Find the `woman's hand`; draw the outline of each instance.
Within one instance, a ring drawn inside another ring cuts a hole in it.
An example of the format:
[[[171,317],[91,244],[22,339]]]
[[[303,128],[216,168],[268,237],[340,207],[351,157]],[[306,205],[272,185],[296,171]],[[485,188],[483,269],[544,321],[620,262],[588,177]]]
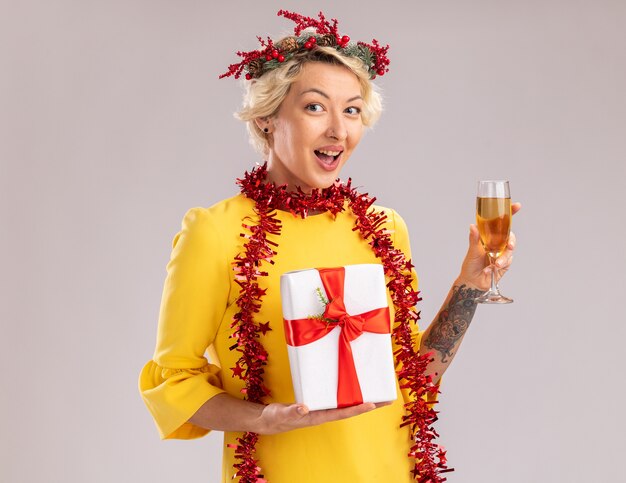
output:
[[[469,247],[461,268],[461,272],[458,279],[460,283],[485,291],[489,289],[491,280],[491,268],[487,254],[482,246],[476,225],[470,225],[469,243]],[[513,257],[513,253],[516,243],[515,233],[511,232],[508,244],[506,248],[503,252],[496,260],[496,280],[499,280],[510,267]],[[513,215],[521,209],[521,203],[515,203],[511,205],[511,210]]]
[[[225,393],[217,395],[205,402],[188,421],[202,428],[226,431],[249,431],[261,434],[273,434],[357,416],[377,408],[391,404],[391,402],[383,403],[365,403],[355,406],[345,408],[311,411],[303,404],[286,404],[274,403],[267,405],[254,403],[236,398]]]
[[[303,404],[293,404],[289,405],[274,403],[268,405],[262,410],[259,434],[271,434],[283,432],[305,427],[312,426],[357,416],[383,406],[391,404],[391,402],[385,403],[365,403],[355,406],[343,408],[311,411]]]

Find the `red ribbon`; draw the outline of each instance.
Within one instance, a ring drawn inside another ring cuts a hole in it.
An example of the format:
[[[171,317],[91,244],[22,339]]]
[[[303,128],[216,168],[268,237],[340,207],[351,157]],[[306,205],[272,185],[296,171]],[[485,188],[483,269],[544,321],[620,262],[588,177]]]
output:
[[[350,342],[358,338],[363,332],[380,333],[390,333],[390,316],[388,307],[380,308],[356,315],[347,314],[343,298],[344,290],[345,271],[343,267],[318,270],[327,296],[330,301],[323,314],[324,318],[338,320],[337,324],[311,318],[288,320],[284,319],[285,331],[288,344],[292,346],[306,345],[323,337],[337,326],[341,327],[338,351],[338,379],[337,400],[339,408],[362,404],[363,400],[354,362]]]

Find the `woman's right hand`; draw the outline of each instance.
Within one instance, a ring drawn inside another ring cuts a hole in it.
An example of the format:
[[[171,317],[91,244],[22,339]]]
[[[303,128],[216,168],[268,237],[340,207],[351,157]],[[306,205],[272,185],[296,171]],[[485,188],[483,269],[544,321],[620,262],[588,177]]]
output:
[[[390,402],[387,403],[364,403],[359,405],[344,408],[310,411],[306,405],[302,404],[294,404],[288,405],[277,403],[273,403],[266,406],[263,410],[260,419],[260,425],[259,434],[273,434],[344,419],[356,416],[368,412],[377,408],[391,404]]]
[[[260,434],[273,434],[357,416],[377,408],[391,404],[391,402],[383,403],[365,403],[350,407],[343,408],[311,411],[303,404],[288,404],[273,403],[266,405],[254,403],[236,398],[225,393],[217,395],[205,402],[189,420],[193,424],[203,428],[224,431],[248,431]]]

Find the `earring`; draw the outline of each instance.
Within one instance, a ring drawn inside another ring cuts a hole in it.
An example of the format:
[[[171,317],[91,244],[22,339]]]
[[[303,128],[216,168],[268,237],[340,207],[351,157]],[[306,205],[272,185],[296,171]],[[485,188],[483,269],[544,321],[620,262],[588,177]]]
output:
[[[269,128],[266,127],[263,129],[264,133],[268,133],[269,132]]]

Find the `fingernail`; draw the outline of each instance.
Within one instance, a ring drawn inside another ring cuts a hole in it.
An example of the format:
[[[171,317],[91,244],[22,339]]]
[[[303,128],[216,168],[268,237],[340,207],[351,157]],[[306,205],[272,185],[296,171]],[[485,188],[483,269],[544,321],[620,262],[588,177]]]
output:
[[[307,414],[306,413],[306,411],[304,407],[300,406],[298,406],[297,409],[298,414],[303,415]]]

